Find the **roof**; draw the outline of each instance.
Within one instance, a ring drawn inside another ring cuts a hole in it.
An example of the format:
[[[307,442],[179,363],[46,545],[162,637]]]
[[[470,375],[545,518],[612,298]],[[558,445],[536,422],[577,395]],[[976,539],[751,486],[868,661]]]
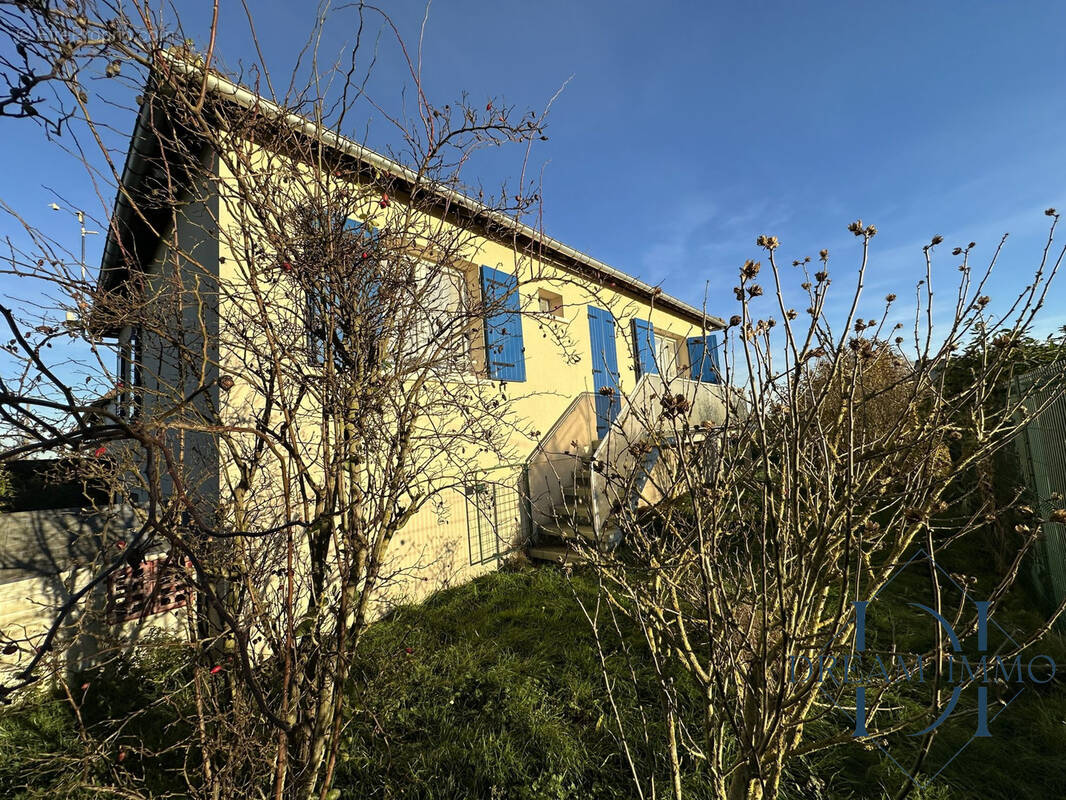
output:
[[[152,103],[147,89],[132,135],[101,264],[100,285],[105,292],[119,286],[127,276],[123,248],[133,256],[133,262],[143,266],[153,256],[158,237],[157,231],[165,224],[167,210],[137,206],[129,199],[142,197],[149,193],[152,170],[151,162],[160,152],[160,137],[149,134],[160,126],[172,127],[163,104]],[[450,187],[437,185],[435,191],[442,201],[462,209],[479,222],[502,229],[548,256],[561,267],[629,292],[704,328],[725,328],[724,321],[649,284],[555,239]],[[303,117],[290,112],[214,72],[204,73],[203,68],[182,57],[167,53],[160,56],[168,68],[184,76],[206,82],[207,91],[221,98],[311,136],[368,167],[384,171],[404,182],[414,183],[417,177],[413,171],[397,162]]]

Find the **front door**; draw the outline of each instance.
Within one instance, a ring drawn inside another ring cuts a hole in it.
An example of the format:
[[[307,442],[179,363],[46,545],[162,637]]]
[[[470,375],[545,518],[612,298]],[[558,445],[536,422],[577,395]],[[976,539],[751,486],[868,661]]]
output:
[[[618,412],[620,405],[614,319],[610,313],[605,310],[589,305],[588,310],[591,343],[593,390],[596,394],[595,399],[597,422],[597,436],[602,440]]]

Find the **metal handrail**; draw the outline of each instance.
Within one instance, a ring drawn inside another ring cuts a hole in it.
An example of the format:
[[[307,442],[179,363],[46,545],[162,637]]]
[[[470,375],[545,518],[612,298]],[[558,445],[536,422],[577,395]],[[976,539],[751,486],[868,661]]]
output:
[[[524,463],[527,465],[532,462],[537,452],[546,452],[544,448],[544,443],[550,440],[558,429],[584,398],[594,396],[594,392],[579,392],[549,429],[547,433],[542,436]]]
[[[534,531],[538,515],[546,518],[550,516],[538,502],[545,496],[549,497],[564,490],[564,481],[557,471],[558,458],[564,456],[576,459],[579,454],[566,449],[550,450],[549,445],[559,434],[561,427],[569,422],[574,414],[585,405],[591,406],[595,396],[593,392],[581,392],[576,395],[544,435],[540,439],[525,462],[523,473],[526,515],[529,521],[527,538],[531,538]],[[547,481],[541,492],[538,485],[538,494],[534,497],[534,481],[531,474],[542,461],[545,467]],[[582,444],[588,445],[591,429],[584,433]],[[556,480],[550,480],[552,474]]]
[[[630,450],[636,432],[627,433],[627,424],[637,407],[645,413],[639,421],[644,437],[653,430],[663,412],[661,408],[640,403],[639,399],[658,397],[667,393],[683,395],[690,403],[685,421],[687,425],[692,425],[697,414],[702,414],[707,419],[697,419],[696,423],[707,421],[711,410],[710,404],[697,404],[698,396],[702,393],[721,402],[723,419],[715,419],[716,424],[724,421],[724,412],[730,390],[726,384],[715,384],[681,378],[667,380],[656,374],[644,374],[630,393],[623,398],[623,406],[593,454],[590,477],[592,522],[596,537],[602,542],[605,537],[606,508],[600,504],[607,500],[606,481],[609,474],[625,471],[618,465],[622,459],[628,457],[636,461]],[[617,439],[625,436],[619,447]]]

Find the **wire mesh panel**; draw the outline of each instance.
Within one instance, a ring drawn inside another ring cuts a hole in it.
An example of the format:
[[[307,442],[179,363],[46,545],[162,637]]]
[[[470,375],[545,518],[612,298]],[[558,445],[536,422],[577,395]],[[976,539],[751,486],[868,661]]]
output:
[[[498,476],[493,480],[491,475],[468,482],[465,486],[468,543],[470,563],[474,565],[484,564],[497,559],[513,551],[520,543],[522,505],[517,475],[513,473],[506,476]]]
[[[1066,398],[1061,394],[1066,372],[1061,365],[1049,365],[1032,371],[1016,379],[1012,392],[1019,397],[1024,396],[1023,404],[1027,413],[1032,414],[1047,405],[1020,433],[1016,440],[1016,448],[1025,478],[1042,517],[1046,519],[1053,509],[1061,508],[1066,492]],[[1043,525],[1043,534],[1036,546],[1030,568],[1033,583],[1049,608],[1055,608],[1066,596],[1066,526],[1050,522]]]

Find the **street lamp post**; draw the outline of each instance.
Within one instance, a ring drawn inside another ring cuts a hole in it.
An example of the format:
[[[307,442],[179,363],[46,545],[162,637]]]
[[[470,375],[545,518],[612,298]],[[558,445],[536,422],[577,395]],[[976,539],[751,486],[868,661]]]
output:
[[[71,211],[79,222],[81,243],[80,264],[81,281],[84,286],[87,281],[86,250],[86,236],[98,234],[98,231],[87,230],[85,226],[85,213],[81,210]],[[55,211],[59,211],[68,210],[53,202],[49,207]]]

